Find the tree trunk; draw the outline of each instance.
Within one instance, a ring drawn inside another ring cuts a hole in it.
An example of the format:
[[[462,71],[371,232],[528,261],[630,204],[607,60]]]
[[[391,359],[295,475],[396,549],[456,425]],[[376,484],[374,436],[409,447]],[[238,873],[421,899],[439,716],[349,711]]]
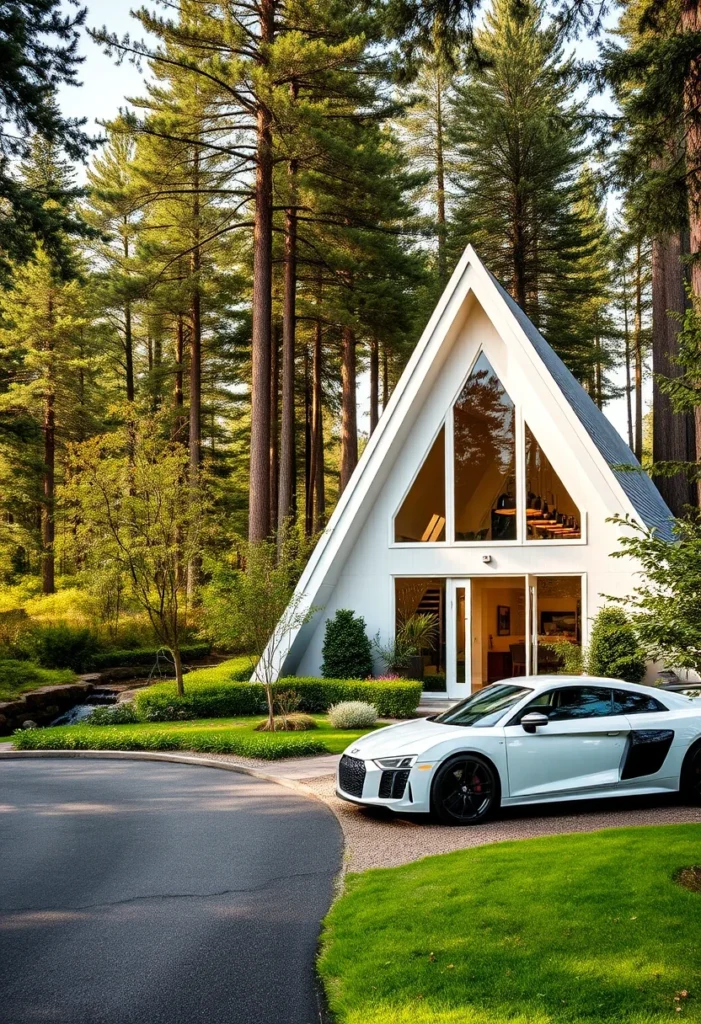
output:
[[[192,283],[190,349],[190,396],[189,462],[191,484],[197,485],[201,459],[201,301],[200,276],[201,264],[199,215],[200,217],[199,188],[199,149],[195,145],[193,157],[193,209],[194,241],[191,257],[191,275]]]
[[[377,426],[379,418],[379,345],[376,338],[372,337],[370,343],[370,434],[371,436]]]
[[[624,357],[626,381],[626,401],[628,445],[632,451],[634,446],[633,431],[632,400],[632,371],[629,320],[627,280],[624,273],[622,281],[623,293],[624,333]]]
[[[269,468],[270,452],[270,373],[272,282],[272,185],[273,169],[271,112],[265,103],[259,100],[256,118],[256,152],[255,207],[253,241],[252,357],[251,424],[249,485],[249,541],[254,542],[265,540],[270,534]],[[260,39],[264,48],[273,43],[274,34],[274,0],[260,0]]]
[[[692,298],[696,312],[701,314],[701,57],[696,56],[690,63],[684,85],[685,139],[686,147],[687,190],[689,221],[690,277]],[[681,29],[684,33],[697,34],[701,32],[701,0],[683,0],[681,11]],[[695,461],[701,462],[701,405],[695,408]],[[701,481],[697,483],[696,504],[701,506]]]
[[[512,226],[512,296],[525,312],[527,300],[526,275],[526,244],[525,237],[526,227],[524,210],[518,182],[516,182],[513,201],[514,207]]]
[[[176,322],[175,335],[175,359],[176,367],[175,371],[173,400],[175,409],[174,424],[174,438],[181,441],[184,430],[183,405],[184,398],[183,393],[184,334],[184,327],[182,314],[178,313]]]
[[[181,654],[180,650],[172,648],[171,653],[173,658],[176,680],[177,696],[184,696],[184,685]]]
[[[634,341],[635,414],[634,453],[638,460],[642,461],[643,437],[643,356],[642,329],[642,273],[641,244],[639,239],[636,248],[635,279]]]
[[[313,501],[314,479],[314,465],[312,459],[312,437],[313,433],[312,408],[312,385],[309,347],[305,343],[304,350],[304,406],[305,414],[304,475],[305,537],[311,537],[313,529]]]
[[[53,310],[53,298],[49,297],[48,316],[49,326],[47,348],[47,379],[43,399],[43,437],[44,443],[43,500],[41,515],[42,559],[42,593],[46,595],[55,593],[55,555],[54,551],[55,531],[55,391],[53,345],[52,335],[54,315]]]
[[[653,431],[653,462],[686,461],[695,459],[694,420],[691,413],[675,414],[669,396],[661,392],[657,377],[677,378],[683,370],[675,361],[679,351],[678,336],[681,325],[674,314],[683,315],[686,304],[683,261],[685,247],[681,231],[653,239],[652,258],[652,311]],[[661,476],[655,478],[655,483],[674,516],[681,515],[685,506],[694,502],[695,488],[683,473],[673,477]]]
[[[276,523],[278,510],[279,456],[279,402],[280,380],[280,322],[276,320],[272,326],[271,347],[270,416],[271,420],[270,433],[270,473],[269,477],[270,523]]]
[[[356,341],[353,329],[347,326],[342,329],[342,364],[341,368],[342,388],[341,456],[339,488],[339,496],[343,493],[357,464],[358,458],[357,429],[356,364]]]
[[[438,275],[441,288],[445,286],[447,279],[446,235],[445,171],[444,158],[443,93],[443,83],[441,67],[436,71],[436,109],[437,113],[436,134],[436,195],[437,217],[438,267]]]
[[[323,328],[321,318],[317,317],[314,328],[314,337],[312,359],[312,386],[310,474],[310,482],[307,494],[307,507],[313,509],[312,532],[319,532],[325,524],[324,454],[323,449],[322,385],[323,345]],[[319,289],[317,303],[321,303],[321,283]]]
[[[389,400],[389,367],[388,354],[386,344],[383,345],[382,362],[382,405],[383,413],[386,408]]]
[[[135,397],[132,321],[131,300],[127,298],[124,305],[125,332],[124,336],[126,392],[127,402],[133,402]],[[123,243],[123,252],[125,260],[125,270],[129,255],[129,242],[125,232]],[[125,227],[129,223],[126,215],[123,219]]]
[[[282,361],[282,393],[280,459],[280,471],[277,524],[278,530],[278,551],[284,540],[285,530],[293,510],[295,441],[295,330],[297,271],[296,265],[297,219],[295,192],[296,160],[291,160],[289,164],[290,203],[285,213]]]

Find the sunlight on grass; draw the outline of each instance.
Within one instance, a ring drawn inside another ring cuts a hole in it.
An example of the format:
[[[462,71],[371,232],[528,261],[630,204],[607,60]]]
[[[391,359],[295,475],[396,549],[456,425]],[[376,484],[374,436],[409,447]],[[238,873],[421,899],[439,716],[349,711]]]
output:
[[[701,826],[689,825],[617,830],[499,844],[427,859],[404,867],[349,876],[347,892],[336,904],[326,920],[320,967],[338,1024],[454,1024],[622,1022],[626,1024],[654,1024],[671,1018],[701,1021],[701,896],[674,884],[673,874],[679,866],[701,860]]]

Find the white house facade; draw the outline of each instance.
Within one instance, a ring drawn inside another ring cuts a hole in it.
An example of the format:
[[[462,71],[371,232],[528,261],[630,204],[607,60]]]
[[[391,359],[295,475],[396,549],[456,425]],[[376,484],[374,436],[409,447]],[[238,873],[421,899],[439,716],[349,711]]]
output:
[[[500,677],[552,670],[562,643],[586,645],[593,616],[609,595],[626,595],[635,584],[635,563],[610,556],[618,547],[620,528],[608,521],[614,515],[628,516],[665,533],[671,514],[622,439],[527,318],[469,248],[465,252],[415,350],[297,587],[297,601],[315,612],[307,624],[289,631],[277,652],[278,674],[320,675],[325,621],[343,607],[364,616],[368,634],[387,642],[406,618],[419,611],[436,615],[434,648],[424,651],[417,668],[427,693],[458,699]]]

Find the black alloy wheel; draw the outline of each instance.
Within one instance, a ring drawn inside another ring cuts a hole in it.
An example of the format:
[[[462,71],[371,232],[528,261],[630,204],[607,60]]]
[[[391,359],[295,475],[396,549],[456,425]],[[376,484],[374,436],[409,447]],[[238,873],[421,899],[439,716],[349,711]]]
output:
[[[457,755],[443,764],[437,772],[432,789],[432,810],[436,818],[443,824],[458,825],[473,825],[481,822],[494,810],[499,806],[500,790],[497,774],[489,763],[478,755],[472,754]]]
[[[682,771],[681,786],[681,791],[683,798],[696,805],[701,804],[701,743],[697,743],[689,752],[686,757]]]

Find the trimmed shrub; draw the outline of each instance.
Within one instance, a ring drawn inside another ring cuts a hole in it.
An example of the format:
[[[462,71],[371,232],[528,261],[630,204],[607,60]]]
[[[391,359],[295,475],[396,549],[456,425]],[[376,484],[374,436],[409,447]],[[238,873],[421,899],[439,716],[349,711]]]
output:
[[[140,690],[135,697],[136,711],[139,721],[172,721],[188,719],[248,716],[267,713],[267,706],[263,684],[238,682],[233,677],[242,668],[235,660],[209,669],[198,670],[185,676],[185,695],[178,698],[174,682],[160,683]],[[315,678],[286,677],[278,682],[278,689],[296,692],[299,698],[298,710],[309,714],[324,713],[334,704],[345,701],[358,700],[373,705],[381,718],[407,718],[413,715],[418,705],[422,691],[421,682],[405,680],[338,680]]]
[[[64,623],[53,625],[37,626],[31,632],[29,643],[34,658],[42,666],[48,668],[70,668],[78,672],[86,670],[91,666],[100,646],[99,638],[88,627],[74,627]]]
[[[91,667],[97,669],[137,665],[147,665],[155,662],[164,649],[161,647],[130,650],[108,650],[99,652],[94,655],[91,662]],[[206,643],[183,645],[180,650],[183,661],[199,659],[207,656],[211,650],[211,645]],[[250,675],[250,667],[247,674]]]
[[[123,701],[112,705],[96,707],[85,720],[86,724],[98,726],[133,724],[138,721],[135,706],[133,701]]]
[[[325,713],[333,704],[350,701],[360,701],[373,705],[379,718],[409,718],[414,715],[422,694],[422,682],[408,680],[392,681],[373,679],[354,680],[289,677],[279,681],[279,685],[296,690],[300,697],[300,709],[309,713]]]
[[[328,712],[329,721],[334,728],[341,729],[369,728],[375,725],[377,718],[376,709],[371,705],[361,701],[348,701],[332,705]]]
[[[608,606],[601,609],[594,619],[588,651],[587,664],[587,671],[590,675],[621,679],[631,683],[638,683],[643,679],[645,672],[645,659],[640,649],[634,629],[623,609],[613,606]]]
[[[323,656],[322,677],[333,679],[363,679],[372,674],[373,668],[371,643],[366,633],[364,618],[354,616],[353,611],[346,609],[338,609],[333,619],[327,620],[322,651]]]
[[[20,730],[11,735],[14,747],[19,750],[118,750],[151,751],[192,750],[204,753],[228,753],[246,757],[274,760],[290,757],[311,756],[328,752],[323,740],[306,734],[274,733],[240,736],[232,729],[219,733],[205,732],[171,733],[111,731],[87,726],[73,726],[68,728]]]

